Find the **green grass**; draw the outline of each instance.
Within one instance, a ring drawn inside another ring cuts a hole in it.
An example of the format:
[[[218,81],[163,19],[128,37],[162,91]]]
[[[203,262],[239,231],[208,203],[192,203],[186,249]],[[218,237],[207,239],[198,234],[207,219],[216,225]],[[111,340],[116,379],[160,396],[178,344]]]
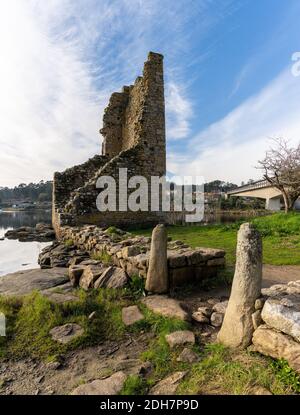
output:
[[[148,350],[141,354],[141,360],[151,362],[153,369],[151,376],[148,381],[148,385],[151,385],[163,377],[176,370],[182,369],[183,365],[176,361],[177,354],[176,350],[171,351],[166,341],[165,336],[168,334],[178,330],[185,330],[189,329],[189,323],[176,319],[172,319],[157,315],[140,306],[145,316],[145,320],[141,322],[142,326],[145,330],[150,331],[150,330],[156,335],[150,344]]]
[[[278,213],[267,216],[253,218],[249,218],[249,222],[254,223],[263,236],[263,259],[265,264],[278,265],[300,265],[300,213],[294,213],[287,214],[282,213]],[[168,227],[168,235],[172,237],[172,240],[181,240],[192,247],[208,247],[225,249],[227,264],[232,266],[235,262],[235,257],[237,232],[241,222],[228,225],[218,225],[200,226],[196,225],[188,226],[172,226]],[[151,236],[151,229],[148,230],[139,230],[133,231],[134,234]]]
[[[64,245],[67,247],[72,247],[74,245],[74,241],[72,239],[68,239],[64,241]]]
[[[120,395],[145,395],[147,391],[147,384],[146,380],[136,375],[130,375],[126,380],[121,392],[120,391]]]
[[[151,362],[153,370],[144,378],[134,375],[128,377],[121,392],[122,395],[138,395],[145,394],[157,382],[172,373],[183,370],[188,370],[187,377],[180,383],[178,394],[250,394],[254,387],[260,386],[269,390],[274,394],[300,393],[300,379],[298,374],[290,368],[284,360],[274,360],[255,353],[229,349],[219,344],[212,344],[204,346],[194,345],[193,350],[200,356],[200,362],[191,364],[176,362],[182,348],[170,349],[165,339],[166,334],[179,330],[190,329],[190,323],[168,318],[153,313],[137,300],[136,296],[129,297],[130,291],[107,289],[86,291],[77,290],[78,301],[61,304],[55,304],[35,291],[21,300],[0,297],[0,309],[7,317],[7,337],[0,337],[0,358],[18,359],[28,357],[42,359],[48,362],[60,359],[67,351],[98,344],[106,340],[120,340],[129,334],[133,336],[142,332],[153,333],[147,350],[140,355],[141,360]],[[84,335],[67,345],[62,345],[52,340],[49,332],[54,326],[64,324],[69,322],[79,323],[84,329]],[[122,307],[133,303],[137,303],[145,318],[131,327],[125,327],[122,321],[121,314]],[[89,314],[95,310],[96,316],[92,320],[88,319]]]
[[[178,394],[234,394],[239,395],[252,394],[255,387],[262,387],[274,394],[289,394],[298,392],[299,390],[294,377],[290,378],[290,374],[284,377],[280,375],[282,368],[276,367],[273,360],[259,355],[240,351],[234,351],[219,344],[210,344],[205,347],[202,354],[202,360],[198,363],[194,364],[190,372],[186,378],[181,384],[178,390]],[[294,373],[294,375],[299,382],[299,377]]]
[[[56,356],[64,353],[68,350],[80,347],[93,345],[107,339],[119,339],[125,334],[125,328],[121,316],[121,308],[128,303],[122,299],[123,291],[104,289],[97,291],[91,291],[87,293],[82,291],[78,291],[78,301],[59,304],[55,304],[36,292],[26,296],[22,302],[15,300],[9,300],[0,297],[0,309],[7,317],[7,336],[1,338],[0,349],[0,357],[9,357],[15,359],[22,358],[27,356],[51,360],[51,356]],[[71,322],[80,324],[84,330],[84,335],[76,339],[67,345],[62,345],[52,340],[49,331],[56,326]],[[96,312],[95,318],[89,321],[88,316],[92,311]]]
[[[112,258],[110,254],[108,253],[106,249],[102,249],[101,251],[91,254],[91,258],[95,260],[103,262],[105,264],[111,264],[112,260]]]

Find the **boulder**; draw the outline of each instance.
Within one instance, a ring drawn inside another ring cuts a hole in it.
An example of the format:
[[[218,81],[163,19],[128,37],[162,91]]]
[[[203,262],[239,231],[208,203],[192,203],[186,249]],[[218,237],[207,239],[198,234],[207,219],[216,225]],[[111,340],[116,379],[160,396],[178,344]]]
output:
[[[146,281],[145,288],[149,292],[161,294],[168,292],[169,286],[168,274],[167,257],[167,233],[166,229],[164,225],[158,225],[153,229],[152,236],[151,246],[150,253],[149,264]]]
[[[300,280],[296,280],[298,281],[290,281],[287,285],[287,294],[296,294],[294,295],[300,294]]]
[[[84,266],[77,265],[74,265],[70,266],[68,271],[69,277],[70,280],[73,286],[74,287],[75,287],[79,286],[79,282],[82,275],[84,271]]]
[[[201,311],[197,311],[192,314],[192,319],[200,323],[207,324],[210,322],[209,317],[202,312]]]
[[[210,317],[213,311],[212,308],[205,306],[202,306],[198,307],[198,308],[197,312],[201,312],[203,314],[208,317]]]
[[[132,325],[139,321],[143,320],[144,318],[143,314],[140,312],[139,308],[135,305],[131,306],[129,306],[122,309],[122,320],[125,325],[128,326]]]
[[[217,312],[213,312],[210,319],[211,325],[215,327],[220,327],[222,325],[224,317],[224,314],[222,313]]]
[[[261,296],[262,266],[262,241],[259,232],[254,228],[252,224],[246,223],[241,225],[238,235],[235,273],[232,285],[231,293],[221,329],[218,335],[218,341],[228,346],[245,348],[250,345],[254,329],[253,325],[252,316],[255,310],[255,301]]]
[[[226,300],[224,301],[215,303],[213,306],[212,310],[218,313],[220,313],[225,314],[228,304],[228,300]]]
[[[264,288],[261,290],[261,294],[268,297],[276,297],[286,293],[287,288],[286,284],[276,284],[268,288]]]
[[[139,254],[140,254],[140,248],[138,246],[134,245],[130,246],[127,246],[123,248],[122,249],[122,256],[125,260],[126,259],[129,257],[135,256]]]
[[[249,395],[272,395],[272,393],[267,389],[261,386],[253,386],[248,392]]]
[[[84,332],[83,328],[79,325],[75,323],[68,323],[66,324],[61,326],[57,326],[50,330],[50,334],[53,340],[63,344],[66,344],[70,342],[76,338],[82,336]]]
[[[171,318],[176,318],[185,321],[189,321],[190,317],[188,313],[182,309],[181,305],[177,300],[170,298],[166,296],[158,295],[151,296],[145,297],[142,301],[143,304],[152,311],[163,316]]]
[[[122,269],[117,267],[113,267],[113,271],[111,276],[109,280],[106,285],[107,288],[122,288],[127,284],[128,280],[128,278],[126,272]]]
[[[266,300],[262,298],[258,298],[255,302],[255,310],[261,310],[263,308],[265,301]]]
[[[88,265],[84,267],[84,270],[81,277],[80,278],[79,282],[79,286],[85,290],[87,290],[94,287],[94,283],[102,274],[105,270],[107,268],[102,265]]]
[[[187,372],[176,372],[171,375],[157,383],[149,392],[149,395],[174,395],[180,383],[184,378],[185,377]]]
[[[188,330],[179,330],[181,331],[176,331],[172,333],[165,336],[166,340],[170,347],[170,348],[174,348],[178,346],[188,345],[192,345],[195,344],[195,337],[194,333]]]
[[[254,329],[256,330],[262,323],[263,322],[261,316],[261,310],[256,310],[252,315],[252,320]]]
[[[285,334],[279,332],[271,328],[266,325],[261,325],[254,332],[252,341],[255,349],[257,351],[264,355],[270,356],[276,359],[285,359],[289,364],[291,368],[300,373],[300,344],[296,342],[293,338]]]
[[[124,287],[127,283],[128,279],[126,272],[121,268],[113,266],[109,266],[108,268],[104,269],[104,270],[100,277],[96,280],[94,284],[94,288],[99,288],[103,287],[110,288],[120,288]]]
[[[190,363],[194,363],[199,361],[200,359],[198,355],[190,349],[185,347],[176,360],[179,362]]]
[[[261,313],[261,316],[263,320],[267,325],[293,337],[296,341],[300,342],[300,297],[289,296],[282,299],[269,298],[265,303]]]
[[[98,379],[88,383],[79,386],[71,392],[71,395],[115,395],[119,394],[122,389],[127,378],[127,376],[124,372],[120,371],[105,379]]]

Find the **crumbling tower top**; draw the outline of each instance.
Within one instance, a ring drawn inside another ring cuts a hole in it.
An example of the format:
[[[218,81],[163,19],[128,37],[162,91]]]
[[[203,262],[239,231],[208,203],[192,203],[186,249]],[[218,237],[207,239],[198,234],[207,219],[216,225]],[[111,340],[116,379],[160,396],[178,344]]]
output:
[[[114,157],[123,151],[138,145],[143,147],[147,157],[153,161],[153,175],[164,175],[166,170],[165,151],[165,113],[164,90],[163,67],[163,55],[153,52],[149,52],[147,61],[144,64],[143,75],[136,78],[134,85],[126,86],[122,87],[122,92],[116,92],[111,95],[108,105],[104,112],[103,121],[103,127],[100,131],[104,138],[102,148],[102,154],[110,157]]]

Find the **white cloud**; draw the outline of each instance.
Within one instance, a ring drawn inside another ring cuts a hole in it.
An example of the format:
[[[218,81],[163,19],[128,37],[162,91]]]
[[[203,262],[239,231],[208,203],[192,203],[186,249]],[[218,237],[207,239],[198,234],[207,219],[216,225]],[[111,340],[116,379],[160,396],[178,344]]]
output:
[[[181,35],[181,24],[187,13],[181,4],[182,13],[174,14],[177,8],[170,8],[170,3],[161,4],[159,0],[121,0],[116,2],[107,0],[98,1],[94,0],[81,1],[61,0],[12,0],[0,3],[0,44],[1,54],[0,77],[0,108],[1,124],[0,147],[0,186],[52,178],[53,172],[84,161],[101,150],[101,138],[98,131],[101,126],[102,112],[111,92],[120,89],[123,84],[133,82],[135,76],[139,74],[148,51],[164,49],[166,43],[170,44],[169,34],[179,49],[186,46]],[[178,131],[172,134],[182,138],[188,131],[188,119],[181,114],[181,109],[189,106],[187,98],[182,96],[174,75],[170,73],[168,77],[174,102],[169,100],[170,114]],[[164,28],[159,32],[158,27]]]
[[[189,133],[193,112],[186,85],[183,81],[185,68],[182,63],[182,56],[189,56],[190,60],[203,58],[201,54],[189,53],[192,47],[191,39],[196,37],[198,42],[225,14],[226,9],[233,1],[224,0],[217,14],[206,0],[180,2],[155,0],[11,0],[0,2],[0,46],[1,54],[0,77],[0,113],[1,121],[0,148],[0,186],[10,186],[20,183],[52,178],[54,172],[84,161],[101,150],[101,138],[98,131],[101,126],[102,111],[111,93],[125,84],[132,83],[141,70],[143,62],[149,49],[165,53],[165,67],[168,137],[175,140],[186,138]],[[195,15],[201,24],[195,26]]]
[[[190,174],[204,176],[205,180],[221,179],[239,183],[250,178],[259,179],[262,173],[255,168],[257,161],[263,157],[265,151],[272,143],[268,138],[273,137],[284,137],[290,140],[291,145],[298,143],[300,139],[300,109],[299,105],[300,89],[300,79],[291,75],[291,68],[288,68],[258,94],[248,99],[225,117],[197,134],[189,143],[185,154],[173,154],[169,156],[167,169],[177,174],[189,175]]]
[[[0,67],[0,82],[1,98],[0,103],[1,125],[0,147],[1,151],[0,176],[2,185],[8,185],[51,177],[54,171],[80,161],[100,148],[99,138],[97,135],[99,111],[103,102],[101,94],[96,95],[92,85],[92,80],[87,67],[78,57],[72,44],[61,39],[56,42],[49,34],[50,25],[43,19],[39,20],[34,2],[30,3],[32,7],[27,7],[29,3],[12,0],[1,4],[1,23],[0,47],[2,52],[2,61]]]
[[[173,82],[169,82],[166,86],[166,106],[168,110],[167,117],[167,135],[168,139],[179,139],[186,138],[190,131],[190,120],[193,114],[191,102],[187,99],[180,86]]]

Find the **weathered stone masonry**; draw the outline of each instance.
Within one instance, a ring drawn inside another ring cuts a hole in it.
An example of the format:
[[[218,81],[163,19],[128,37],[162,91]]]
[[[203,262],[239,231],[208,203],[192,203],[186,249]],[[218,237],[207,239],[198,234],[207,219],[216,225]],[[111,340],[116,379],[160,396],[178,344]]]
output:
[[[131,176],[142,175],[148,179],[152,176],[163,176],[166,172],[164,85],[163,78],[163,55],[150,52],[144,65],[143,76],[136,79],[134,85],[123,87],[122,92],[112,94],[108,105],[104,112],[103,127],[100,131],[104,138],[102,148],[102,155],[97,155],[84,164],[68,169],[62,173],[55,173],[53,191],[53,225],[58,236],[61,226],[67,225],[94,224],[102,226],[114,225],[126,227],[137,224],[147,226],[156,224],[165,220],[164,212],[133,212],[129,211],[99,212],[96,207],[96,199],[99,191],[96,187],[97,179],[101,176],[113,176],[117,184],[117,196],[118,194],[118,186],[119,168],[123,167],[128,169],[128,180]]]
[[[136,275],[146,279],[149,263],[151,238],[140,236],[125,235],[121,237],[117,235],[111,235],[108,231],[92,225],[87,225],[80,227],[70,227],[66,226],[61,228],[61,236],[63,240],[71,240],[76,247],[91,254],[97,254],[104,251],[109,254],[114,265],[123,269],[129,277]],[[204,248],[199,248],[193,249],[179,241],[172,241],[168,243],[167,257],[169,285],[171,288],[189,283],[199,282],[216,275],[218,271],[224,267],[225,263],[225,251],[220,249]]]

